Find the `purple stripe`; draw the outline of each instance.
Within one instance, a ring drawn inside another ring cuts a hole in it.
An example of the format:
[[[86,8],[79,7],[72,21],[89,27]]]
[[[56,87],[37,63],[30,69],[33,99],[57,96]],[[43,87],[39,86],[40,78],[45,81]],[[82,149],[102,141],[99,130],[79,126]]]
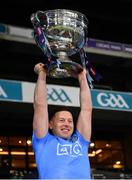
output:
[[[114,51],[118,51],[122,52],[120,51],[128,52],[132,53],[132,45],[118,43],[107,41],[98,40],[89,38],[86,44],[88,47],[98,48],[108,50]]]

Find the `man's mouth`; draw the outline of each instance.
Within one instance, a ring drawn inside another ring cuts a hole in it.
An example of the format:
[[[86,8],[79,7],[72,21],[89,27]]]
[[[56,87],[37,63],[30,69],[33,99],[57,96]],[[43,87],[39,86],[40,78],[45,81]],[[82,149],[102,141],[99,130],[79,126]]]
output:
[[[69,132],[71,130],[69,129],[60,129],[64,132]]]

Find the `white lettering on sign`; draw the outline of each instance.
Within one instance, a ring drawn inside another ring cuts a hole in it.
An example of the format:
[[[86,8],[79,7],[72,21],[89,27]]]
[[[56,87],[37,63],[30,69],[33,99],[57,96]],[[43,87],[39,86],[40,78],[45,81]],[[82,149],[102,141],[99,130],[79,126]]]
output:
[[[120,108],[124,108],[123,107],[128,109],[129,107],[128,105],[121,95],[118,94],[116,95],[110,93],[110,94],[103,93],[99,93],[97,97],[97,100],[100,105],[104,107],[111,106],[112,108],[116,107]]]
[[[0,85],[0,97],[4,96],[2,97],[7,98],[8,97],[6,93],[2,87]]]

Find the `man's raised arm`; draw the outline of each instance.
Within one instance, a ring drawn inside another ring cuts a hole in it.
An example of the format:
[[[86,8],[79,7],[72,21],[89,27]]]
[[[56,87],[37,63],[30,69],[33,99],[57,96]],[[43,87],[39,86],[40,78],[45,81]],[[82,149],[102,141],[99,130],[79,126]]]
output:
[[[44,68],[44,64],[40,63],[39,63],[35,65],[34,70],[38,76],[38,77],[35,88],[34,95],[34,109],[33,126],[33,130],[35,134],[38,138],[45,136],[48,131],[49,122],[48,119],[48,110],[47,95],[46,78],[46,70]]]
[[[77,125],[77,129],[83,136],[86,140],[90,140],[91,136],[91,127],[92,111],[92,107],[91,92],[87,82],[86,75],[86,71],[85,69],[78,75],[78,79],[80,87],[80,102],[81,110],[78,118]]]

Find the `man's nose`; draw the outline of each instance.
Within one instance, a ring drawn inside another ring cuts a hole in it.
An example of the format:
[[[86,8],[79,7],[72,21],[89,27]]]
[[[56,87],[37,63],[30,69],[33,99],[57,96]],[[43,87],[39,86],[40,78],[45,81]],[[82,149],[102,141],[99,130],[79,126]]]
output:
[[[69,126],[69,124],[70,124],[68,120],[66,120],[64,124],[65,126]]]

